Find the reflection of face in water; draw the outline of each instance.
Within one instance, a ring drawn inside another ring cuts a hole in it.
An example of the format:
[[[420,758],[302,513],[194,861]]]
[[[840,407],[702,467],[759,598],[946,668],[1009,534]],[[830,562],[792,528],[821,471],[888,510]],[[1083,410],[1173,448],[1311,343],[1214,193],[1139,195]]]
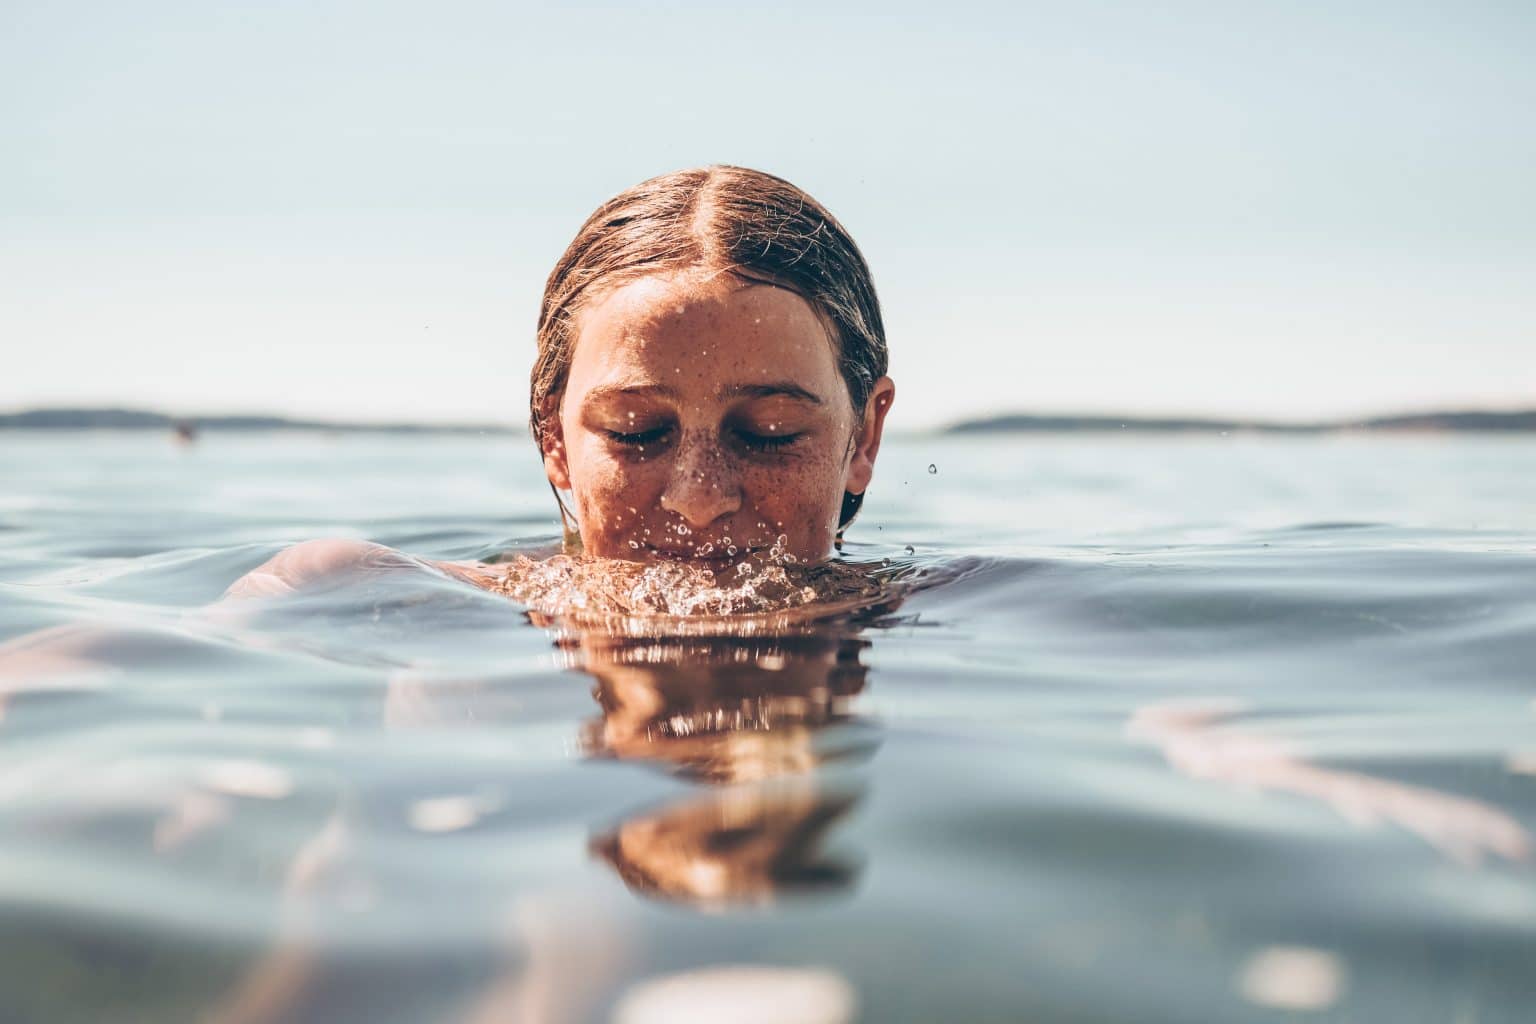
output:
[[[865,640],[817,635],[764,638],[673,638],[640,640],[588,634],[576,649],[577,666],[593,674],[603,715],[589,723],[585,744],[593,755],[652,762],[690,778],[729,788],[635,815],[592,842],[593,850],[610,863],[632,889],[648,895],[701,904],[766,902],[783,893],[842,887],[852,882],[853,868],[823,853],[824,833],[856,804],[862,787],[851,779],[828,780],[817,770],[869,756],[877,741],[870,726],[852,716],[849,705],[863,687],[868,669],[859,661]]]

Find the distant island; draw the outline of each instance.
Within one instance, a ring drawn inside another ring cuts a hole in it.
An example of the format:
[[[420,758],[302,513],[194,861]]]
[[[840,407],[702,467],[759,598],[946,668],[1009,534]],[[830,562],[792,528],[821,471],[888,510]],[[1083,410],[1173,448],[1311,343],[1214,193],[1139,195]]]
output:
[[[447,424],[339,422],[297,419],[266,415],[175,416],[150,411],[116,408],[52,408],[0,414],[0,429],[55,430],[114,430],[157,431],[186,433],[191,431],[230,432],[259,432],[284,431],[395,434],[451,434],[464,435],[518,433],[527,430],[522,425],[496,424]]]
[[[1356,432],[1398,433],[1419,432],[1536,432],[1536,409],[1521,411],[1446,411],[1292,424],[1259,420],[1012,414],[966,420],[938,429],[943,434],[1078,432],[1318,434]],[[528,429],[521,423],[446,424],[346,422],[297,419],[267,415],[177,416],[151,411],[117,408],[52,408],[0,414],[0,429],[66,431],[76,430],[161,431],[189,437],[195,432],[317,432],[327,433],[489,435],[522,434]]]
[[[1099,432],[1228,433],[1312,434],[1354,432],[1536,432],[1536,409],[1509,412],[1463,411],[1432,412],[1360,419],[1347,419],[1301,423],[1281,423],[1258,420],[1240,420],[1012,414],[962,421],[945,428],[944,433]]]

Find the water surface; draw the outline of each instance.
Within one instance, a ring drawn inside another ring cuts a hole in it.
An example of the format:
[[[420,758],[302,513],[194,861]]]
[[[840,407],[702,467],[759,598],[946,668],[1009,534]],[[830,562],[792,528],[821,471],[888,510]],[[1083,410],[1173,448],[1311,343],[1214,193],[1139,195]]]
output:
[[[60,663],[14,675],[0,697],[0,1019],[7,1021],[675,1021],[701,1003],[713,1019],[919,1021],[1528,1021],[1536,990],[1536,441],[1520,438],[980,437],[894,439],[845,555],[923,580],[900,605],[779,636],[612,639],[538,626],[515,603],[424,572],[369,577],[233,617],[202,612],[236,578],[293,542],[326,535],[367,538],[433,559],[551,552],[554,507],[528,442],[514,438],[211,436],[185,450],[156,435],[3,435],[0,451],[0,640],[63,626],[90,629]]]

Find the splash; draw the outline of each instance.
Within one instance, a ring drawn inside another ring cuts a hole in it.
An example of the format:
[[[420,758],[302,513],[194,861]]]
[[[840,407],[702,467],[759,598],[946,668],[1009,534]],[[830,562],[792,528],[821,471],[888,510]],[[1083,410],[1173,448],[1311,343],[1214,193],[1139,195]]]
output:
[[[541,615],[568,623],[620,626],[627,622],[635,632],[649,633],[677,620],[707,620],[717,630],[722,617],[731,617],[739,632],[755,632],[766,626],[880,605],[895,596],[889,573],[874,573],[867,567],[844,563],[799,564],[776,547],[719,569],[678,562],[641,563],[561,554],[540,561],[520,554],[509,563],[493,588]]]

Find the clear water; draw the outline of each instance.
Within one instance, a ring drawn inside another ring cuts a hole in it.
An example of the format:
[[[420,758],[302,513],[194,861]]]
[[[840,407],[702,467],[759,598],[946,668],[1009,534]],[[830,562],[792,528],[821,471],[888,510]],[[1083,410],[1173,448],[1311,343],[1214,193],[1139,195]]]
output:
[[[1536,984],[1536,440],[1517,438],[910,438],[891,441],[849,556],[895,562],[933,583],[882,614],[779,637],[604,642],[540,628],[508,600],[421,572],[372,577],[236,620],[199,613],[233,580],[294,540],[361,536],[435,559],[550,550],[553,506],[527,442],[512,438],[211,437],[185,451],[155,435],[0,435],[0,639],[77,623],[93,630],[49,670],[13,667],[0,688],[0,1021],[868,1021],[1530,1021]]]

